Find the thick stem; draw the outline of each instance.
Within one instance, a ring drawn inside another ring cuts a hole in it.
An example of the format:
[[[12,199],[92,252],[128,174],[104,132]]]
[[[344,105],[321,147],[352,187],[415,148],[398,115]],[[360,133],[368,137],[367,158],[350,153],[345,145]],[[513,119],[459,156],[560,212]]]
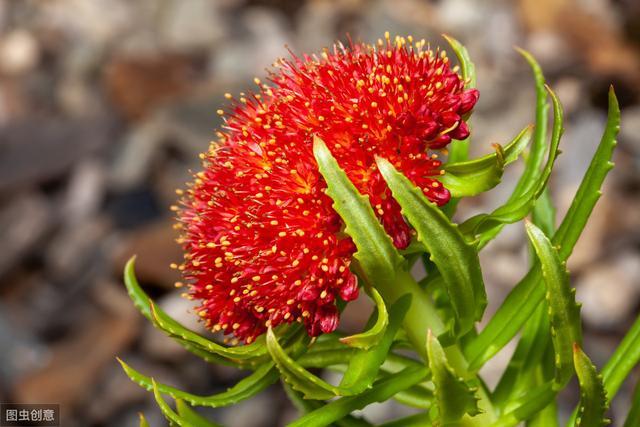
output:
[[[434,305],[430,298],[420,287],[408,271],[399,271],[396,282],[378,288],[384,298],[388,301],[394,301],[403,295],[409,293],[412,297],[412,303],[405,316],[403,326],[412,345],[426,363],[427,360],[426,345],[427,332],[429,328],[436,337],[445,332],[445,326],[437,313]],[[479,385],[478,389],[479,405],[483,412],[481,415],[465,420],[465,425],[484,425],[495,419],[495,413],[491,402],[475,373],[469,371],[467,362],[461,349],[456,343],[444,348],[448,361],[455,373],[464,379],[473,381]]]

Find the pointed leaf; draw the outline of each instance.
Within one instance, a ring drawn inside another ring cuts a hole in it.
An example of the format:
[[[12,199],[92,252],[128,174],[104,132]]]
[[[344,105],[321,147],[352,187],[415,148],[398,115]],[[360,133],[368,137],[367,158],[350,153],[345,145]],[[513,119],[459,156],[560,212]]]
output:
[[[429,329],[427,341],[427,351],[429,358],[429,367],[432,373],[432,380],[435,386],[435,398],[438,409],[438,417],[443,426],[459,422],[465,414],[473,416],[479,413],[475,391],[461,378],[457,377],[449,365],[444,352],[437,338],[435,338]]]
[[[600,189],[608,172],[614,166],[610,161],[616,142],[616,136],[619,130],[620,112],[614,92],[612,88],[609,93],[609,113],[606,127],[598,148],[569,209],[553,238],[552,243],[560,247],[559,253],[562,260],[566,261],[573,249],[600,195]],[[477,369],[509,342],[529,318],[544,298],[544,286],[540,284],[541,278],[540,265],[536,264],[510,293],[484,329],[464,351],[471,362],[471,367]]]
[[[474,196],[490,189],[500,183],[504,170],[504,166],[515,161],[530,141],[533,130],[530,126],[521,131],[518,136],[503,149],[500,145],[495,144],[496,151],[492,154],[477,159],[454,163],[448,162],[443,165],[444,174],[438,179],[451,193],[452,197],[463,197]]]
[[[640,315],[634,323],[603,368],[602,373],[607,394],[611,400],[615,396],[624,381],[628,376],[632,369],[637,365],[640,360]]]
[[[267,344],[268,350],[286,382],[295,390],[303,393],[305,398],[320,400],[325,400],[337,396],[348,396],[357,394],[370,387],[375,380],[382,365],[389,351],[394,338],[402,322],[404,315],[411,304],[411,297],[407,295],[401,298],[390,307],[390,320],[383,337],[376,346],[368,350],[360,350],[350,359],[348,367],[339,386],[333,386],[305,369],[295,360],[287,355],[280,346],[276,338],[270,330],[267,333]]]
[[[143,413],[139,413],[139,427],[150,427],[150,426]]]
[[[149,297],[142,289],[139,284],[135,275],[135,256],[130,258],[125,267],[124,274],[125,283],[128,293],[134,304],[144,316],[170,336],[180,338],[176,340],[182,345],[189,350],[194,347],[199,349],[212,354],[226,357],[232,361],[252,359],[256,360],[261,356],[265,356],[264,339],[259,339],[253,344],[237,347],[226,347],[211,341],[192,331],[182,325],[173,319],[163,310],[152,303]],[[187,347],[184,343],[189,343],[192,347]]]
[[[553,389],[552,383],[550,382],[534,388],[521,397],[510,402],[498,419],[490,427],[510,427],[520,425],[521,422],[531,419],[537,413],[542,410],[552,402],[558,392]]]
[[[334,400],[302,417],[288,425],[290,427],[321,427],[329,425],[341,419],[355,411],[363,408],[372,403],[386,401],[401,391],[421,382],[426,378],[428,371],[425,367],[412,367],[404,370],[394,375],[388,376],[378,381],[368,390],[355,396],[344,397]]]
[[[383,336],[388,325],[388,313],[383,299],[375,288],[371,288],[370,291],[371,296],[375,303],[376,307],[375,315],[376,317],[375,323],[368,329],[364,332],[346,337],[340,338],[340,342],[341,342],[349,346],[366,350],[379,343]]]
[[[197,427],[183,418],[175,412],[173,410],[164,400],[158,389],[156,383],[152,379],[152,388],[155,399],[161,411],[165,417],[170,423],[174,423],[181,427]]]
[[[400,256],[395,247],[374,213],[367,196],[361,195],[338,164],[324,142],[319,137],[314,137],[314,153],[319,169],[327,184],[326,194],[334,200],[333,207],[343,220],[345,224],[345,233],[351,237],[357,248],[354,258],[358,261],[369,280],[381,281],[390,284],[395,278],[397,269],[404,264],[404,259]]]
[[[558,154],[558,148],[563,129],[563,117],[561,105],[551,89],[547,88],[553,101],[554,109],[554,124],[547,162],[543,171],[538,175],[533,183],[527,186],[525,191],[521,194],[517,194],[490,214],[481,214],[473,217],[461,224],[461,231],[471,236],[479,234],[479,243],[481,248],[498,234],[503,225],[519,221],[531,212],[535,203],[546,187]]]
[[[457,315],[458,331],[461,335],[473,327],[475,321],[480,319],[486,306],[486,296],[477,253],[474,247],[467,242],[454,224],[432,203],[424,195],[421,190],[415,187],[405,176],[401,174],[385,159],[377,158],[376,160],[380,171],[392,192],[394,198],[400,205],[403,213],[416,231],[418,240],[423,243],[431,255],[430,259],[434,262],[443,278],[452,305]]]
[[[203,396],[195,395],[161,383],[156,382],[156,386],[160,392],[165,393],[176,399],[182,399],[195,406],[220,407],[232,405],[239,402],[247,399],[255,395],[277,381],[279,376],[277,371],[272,363],[260,366],[256,371],[239,382],[227,391],[209,396]],[[149,391],[153,390],[154,379],[142,374],[126,364],[122,360],[118,359],[124,370],[131,380]]]
[[[640,425],[640,380],[636,385],[632,396],[631,403],[631,407],[628,413],[624,423],[623,427],[636,427]]]
[[[576,343],[574,347],[573,359],[574,359],[575,368],[580,386],[580,392],[581,396],[575,423],[575,427],[599,427],[607,425],[610,421],[605,418],[605,414],[609,406],[602,378],[597,372],[595,367],[587,356]]]
[[[213,422],[205,418],[194,410],[187,404],[181,399],[176,399],[176,408],[179,416],[180,416],[186,421],[190,423],[195,427],[220,427],[219,424]]]
[[[540,174],[540,168],[544,159],[544,154],[547,148],[545,142],[547,134],[548,120],[548,113],[547,90],[545,86],[545,79],[540,66],[532,55],[528,52],[517,47],[516,49],[528,63],[533,73],[536,93],[535,129],[532,146],[526,161],[525,168],[515,187],[512,198],[516,198],[520,195],[526,193],[528,188],[533,185]]]
[[[556,369],[555,386],[558,390],[564,388],[573,374],[573,347],[575,343],[581,343],[582,337],[580,311],[575,301],[575,289],[571,288],[569,281],[569,276],[564,263],[550,241],[541,230],[530,222],[526,222],[526,230],[529,239],[541,264],[543,280],[546,286],[546,295],[551,333],[551,337],[555,353],[555,365]]]

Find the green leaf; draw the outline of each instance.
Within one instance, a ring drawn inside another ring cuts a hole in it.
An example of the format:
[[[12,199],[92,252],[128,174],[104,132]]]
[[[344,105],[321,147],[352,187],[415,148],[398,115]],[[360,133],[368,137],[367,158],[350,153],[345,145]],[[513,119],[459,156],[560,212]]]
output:
[[[431,424],[430,416],[426,413],[418,413],[413,415],[412,415],[395,420],[381,424],[379,427],[423,427]]]
[[[575,423],[575,427],[599,427],[607,425],[610,421],[605,418],[605,414],[608,408],[607,395],[602,380],[595,367],[576,342],[574,346],[574,351],[573,356],[575,368],[580,386],[580,392],[581,396]]]
[[[447,35],[443,35],[453,50],[458,60],[462,77],[465,83],[465,89],[476,88],[476,78],[475,67],[465,47],[455,39]],[[466,140],[462,141],[454,140],[447,147],[449,152],[447,161],[451,163],[465,161],[468,157],[470,138]],[[459,199],[454,197],[442,209],[450,219],[455,212]],[[467,121],[467,124],[470,128],[469,114],[462,118]]]
[[[181,427],[197,427],[189,422],[179,415],[165,402],[158,389],[157,385],[152,378],[152,388],[155,399],[161,411],[165,417],[170,423],[174,423]]]
[[[477,159],[455,163],[447,162],[443,167],[445,174],[438,179],[451,193],[452,197],[463,197],[474,196],[490,189],[500,183],[504,170],[504,166],[515,161],[530,141],[533,130],[529,125],[511,142],[503,149],[499,144],[495,144],[495,152]]]
[[[449,365],[444,352],[437,338],[435,338],[429,329],[427,341],[427,351],[429,358],[429,367],[432,373],[432,380],[435,386],[435,398],[438,409],[438,415],[441,425],[450,425],[459,422],[465,414],[473,416],[479,413],[476,394],[476,389],[471,388],[462,378],[457,377]]]
[[[546,149],[545,139],[547,135],[548,119],[548,113],[547,90],[545,87],[545,78],[539,65],[533,56],[523,49],[517,48],[516,49],[528,63],[533,72],[535,84],[536,96],[536,110],[535,114],[536,118],[535,130],[531,149],[527,159],[524,171],[517,183],[514,192],[514,199],[520,195],[526,193],[528,188],[533,185],[540,173],[540,168],[543,162]]]
[[[140,286],[135,275],[135,256],[130,258],[125,267],[124,274],[125,283],[128,293],[134,304],[145,317],[170,336],[178,338],[176,341],[189,350],[196,348],[211,354],[224,357],[233,362],[241,360],[248,362],[254,362],[259,361],[261,356],[266,356],[266,349],[264,345],[264,338],[259,338],[254,344],[236,347],[226,347],[211,341],[185,327],[173,319],[159,307],[155,306],[149,297]]]
[[[350,236],[358,249],[354,256],[363,270],[368,280],[376,280],[376,282],[384,282],[390,285],[396,277],[396,271],[405,263],[377,218],[374,213],[367,196],[361,195],[338,164],[324,142],[316,136],[314,140],[313,150],[319,169],[327,184],[326,194],[334,201],[333,207],[343,220],[345,224],[345,233]]]
[[[368,350],[359,350],[352,358],[339,386],[333,386],[305,369],[296,361],[284,352],[271,330],[267,332],[267,344],[268,350],[281,373],[284,380],[295,390],[300,392],[308,399],[324,400],[339,396],[348,396],[358,394],[370,387],[375,380],[382,365],[389,351],[394,338],[402,322],[404,315],[411,304],[411,297],[407,295],[401,298],[391,306],[389,324],[382,339],[376,346]]]
[[[558,393],[553,389],[552,382],[548,382],[531,390],[526,394],[517,399],[511,401],[497,421],[490,425],[493,427],[510,427],[518,425],[523,421],[528,420],[549,405]]]
[[[139,417],[139,427],[150,427],[150,426],[143,413],[138,413]]]
[[[198,396],[161,383],[156,382],[157,389],[161,392],[169,395],[175,399],[181,399],[186,401],[195,406],[218,407],[229,406],[252,397],[277,381],[279,376],[272,362],[259,367],[256,371],[239,382],[227,391],[209,396]],[[122,360],[118,359],[124,370],[131,380],[149,391],[153,390],[154,380],[150,377],[144,375],[134,369],[126,364]]]
[[[632,396],[631,403],[631,407],[628,413],[623,427],[636,427],[640,425],[640,380],[636,385]]]
[[[611,400],[616,395],[620,387],[631,371],[636,366],[640,360],[640,315],[634,323],[603,368],[602,373],[607,394]]]
[[[364,332],[346,337],[340,338],[340,342],[341,342],[349,346],[366,350],[379,343],[383,336],[388,325],[388,313],[383,299],[375,288],[370,288],[369,292],[376,305],[376,311],[374,312],[376,317],[375,323],[368,329]]]
[[[306,414],[323,406],[324,402],[320,401],[304,399],[301,394],[293,389],[284,382],[283,386],[288,397],[294,405],[302,414]],[[364,419],[348,415],[334,423],[339,427],[362,427],[373,426]]]
[[[551,337],[556,355],[555,360],[556,373],[554,381],[557,390],[564,388],[573,374],[574,356],[573,345],[582,342],[580,311],[575,301],[575,289],[571,288],[569,281],[569,276],[564,263],[550,241],[541,230],[530,222],[526,222],[526,232],[541,264],[542,274],[546,287],[546,295],[551,333]]]
[[[426,378],[428,371],[425,367],[412,367],[404,370],[394,375],[386,377],[378,381],[368,390],[355,396],[343,397],[332,401],[300,418],[289,425],[289,427],[321,427],[329,425],[341,419],[355,411],[363,408],[372,403],[386,401],[401,391],[409,388],[421,382]]]
[[[492,401],[497,405],[503,408],[509,399],[513,399],[521,396],[530,391],[530,385],[531,369],[535,368],[542,359],[550,337],[549,330],[549,325],[547,313],[547,308],[545,304],[540,304],[533,315],[525,325],[519,342],[513,355],[492,395]]]
[[[181,399],[176,399],[176,408],[179,415],[186,421],[190,423],[195,427],[220,427],[220,425],[209,420],[208,420],[194,410],[187,404]]]
[[[467,89],[476,87],[476,77],[475,66],[471,60],[467,50],[459,41],[448,35],[443,34],[443,38],[449,43],[457,58],[460,66],[462,78],[465,82],[465,88]]]
[[[430,260],[434,262],[443,278],[452,306],[456,313],[458,332],[462,334],[470,330],[476,321],[481,318],[487,301],[477,253],[474,247],[466,241],[455,225],[432,203],[424,195],[421,190],[415,187],[405,176],[400,173],[386,159],[376,158],[378,168],[393,194],[394,199],[400,204],[402,211],[416,231],[418,240],[424,244],[430,254]]]
[[[465,221],[460,227],[462,232],[471,236],[480,235],[478,239],[480,248],[484,246],[502,229],[503,225],[519,221],[531,212],[537,200],[545,189],[551,174],[558,152],[558,148],[563,130],[563,117],[561,105],[551,89],[547,88],[554,104],[554,124],[547,162],[542,173],[537,176],[534,182],[527,186],[522,194],[515,193],[506,203],[495,210],[490,214],[479,214]]]
[[[616,136],[619,130],[620,112],[614,92],[612,88],[609,93],[609,113],[606,127],[599,146],[568,211],[552,240],[554,246],[560,246],[559,253],[563,262],[569,257],[600,195],[600,189],[607,174],[613,165],[610,161],[616,142]],[[540,282],[542,278],[539,264],[533,266],[529,272],[510,293],[481,333],[466,349],[465,353],[470,361],[472,368],[477,369],[508,343],[528,320],[537,307],[544,298],[544,288]]]

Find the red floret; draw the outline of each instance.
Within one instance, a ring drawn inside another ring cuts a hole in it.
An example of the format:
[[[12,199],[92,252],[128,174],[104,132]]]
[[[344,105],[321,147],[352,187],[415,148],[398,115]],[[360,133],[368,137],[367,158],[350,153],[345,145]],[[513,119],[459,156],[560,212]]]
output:
[[[438,180],[441,163],[433,151],[445,148],[452,139],[465,139],[470,132],[462,117],[471,111],[479,96],[476,90],[464,90],[464,82],[450,65],[447,56],[424,48],[424,43],[397,38],[395,43],[380,41],[376,47],[356,43],[349,48],[338,45],[320,55],[278,61],[267,86],[259,83],[259,93],[235,101],[218,140],[203,157],[204,165],[184,195],[178,217],[186,254],[181,269],[190,288],[189,296],[201,301],[199,313],[210,329],[230,334],[248,343],[271,326],[297,321],[304,323],[311,337],[336,329],[339,315],[335,300],[351,301],[358,296],[357,279],[349,269],[355,246],[342,232],[342,221],[333,209],[312,152],[313,135],[321,137],[359,191],[368,196],[377,215],[398,249],[409,245],[412,233],[375,165],[374,155],[388,159],[434,202],[444,206],[451,196]]]

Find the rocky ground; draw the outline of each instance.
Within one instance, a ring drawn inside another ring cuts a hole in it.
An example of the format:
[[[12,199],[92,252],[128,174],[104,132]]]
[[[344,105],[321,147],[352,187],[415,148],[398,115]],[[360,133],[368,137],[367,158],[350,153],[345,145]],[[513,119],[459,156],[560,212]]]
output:
[[[185,323],[198,327],[188,305],[171,287],[176,278],[167,265],[180,258],[168,208],[175,198],[174,189],[186,182],[190,170],[198,167],[197,154],[205,150],[219,121],[215,111],[224,103],[223,92],[240,92],[277,57],[286,55],[285,43],[297,52],[314,52],[349,33],[356,40],[374,41],[387,30],[444,45],[439,33],[447,32],[466,44],[477,65],[481,98],[474,117],[474,152],[489,152],[492,142],[505,142],[533,119],[534,96],[530,72],[511,46],[522,46],[536,54],[566,108],[566,132],[552,185],[560,216],[566,209],[599,140],[606,113],[606,90],[613,81],[624,111],[615,168],[606,182],[604,194],[569,265],[583,303],[587,351],[601,365],[639,310],[640,292],[640,4],[633,0],[422,1],[418,0],[282,0],[108,0],[6,1],[0,2],[0,378],[0,401],[61,403],[65,426],[137,426],[137,411],[145,411],[152,425],[163,425],[150,395],[128,381],[113,358],[116,354],[162,380],[197,393],[223,389],[239,379],[234,371],[201,363],[151,327],[132,307],[120,282],[125,259],[137,252],[139,278],[164,309]],[[491,300],[498,302],[525,271],[524,230],[516,224],[486,250],[482,260]],[[296,414],[276,387],[244,404],[214,412],[225,426],[277,426]],[[460,216],[487,210],[506,198],[518,166],[490,196],[464,201]],[[368,411],[371,418],[381,420],[399,412],[398,407],[376,405]],[[621,397],[613,410],[614,417],[628,403]],[[497,366],[486,371],[490,382],[496,382]]]

